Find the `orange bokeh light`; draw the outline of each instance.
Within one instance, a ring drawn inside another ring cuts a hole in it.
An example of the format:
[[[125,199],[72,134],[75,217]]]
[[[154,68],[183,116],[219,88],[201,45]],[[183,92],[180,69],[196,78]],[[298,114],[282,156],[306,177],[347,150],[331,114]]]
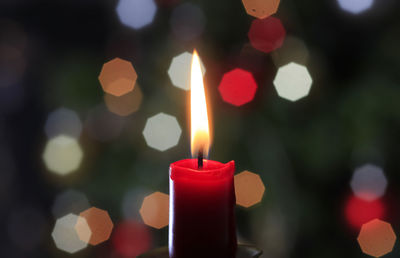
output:
[[[144,198],[142,205],[139,212],[145,224],[149,226],[153,227],[157,229],[160,229],[168,225],[169,221],[169,195],[160,192],[156,192],[149,195]]]
[[[103,89],[107,93],[118,97],[124,95],[133,90],[137,79],[137,74],[134,68],[130,62],[119,58],[116,58],[104,64],[98,78]]]
[[[368,255],[375,257],[380,257],[389,253],[392,251],[396,240],[396,236],[391,225],[389,223],[382,221],[378,219],[375,219],[363,225],[358,236],[357,240],[363,252]]]
[[[247,14],[257,18],[262,19],[266,18],[276,13],[278,9],[280,2],[280,0],[267,0],[269,1],[261,0],[242,0],[244,6],[246,10]]]
[[[112,231],[113,227],[113,223],[111,220],[107,211],[94,207],[92,207],[80,213],[80,218],[85,219],[91,231],[91,235],[89,239],[86,238],[86,231],[80,231],[78,227],[76,227],[77,232],[81,240],[86,242],[92,245],[97,245],[103,242],[108,240]],[[78,221],[79,223],[79,218]]]
[[[133,90],[122,96],[118,97],[115,96],[107,93],[104,96],[104,100],[106,105],[110,112],[112,112],[120,116],[127,116],[137,111],[139,108],[141,104],[143,95],[139,85],[136,84]]]
[[[234,179],[236,199],[236,204],[242,206],[246,208],[250,207],[258,203],[262,200],[265,190],[265,187],[259,175],[248,171],[243,171],[235,176]]]

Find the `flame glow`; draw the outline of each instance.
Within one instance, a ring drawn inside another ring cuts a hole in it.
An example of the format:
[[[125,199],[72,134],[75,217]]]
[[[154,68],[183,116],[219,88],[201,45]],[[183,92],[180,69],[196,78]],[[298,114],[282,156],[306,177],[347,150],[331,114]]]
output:
[[[194,50],[191,67],[191,94],[190,98],[191,106],[191,153],[194,158],[201,151],[206,158],[208,154],[210,143],[210,137],[209,126],[205,93],[202,73],[201,69],[200,60],[196,50]]]

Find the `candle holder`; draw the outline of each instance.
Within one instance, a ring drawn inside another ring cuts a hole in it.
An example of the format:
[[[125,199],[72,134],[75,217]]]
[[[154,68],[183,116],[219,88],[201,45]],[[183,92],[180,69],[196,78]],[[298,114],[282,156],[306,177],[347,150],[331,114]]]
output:
[[[238,244],[237,252],[236,254],[236,258],[257,258],[261,256],[262,252],[263,251],[251,245],[243,244]],[[169,258],[169,251],[167,246],[165,247],[161,247],[145,253],[137,257],[142,258]]]

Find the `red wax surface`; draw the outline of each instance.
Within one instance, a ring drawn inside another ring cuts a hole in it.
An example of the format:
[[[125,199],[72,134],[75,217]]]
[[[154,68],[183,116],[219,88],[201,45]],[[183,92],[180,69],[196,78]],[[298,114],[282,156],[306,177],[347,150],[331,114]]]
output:
[[[235,205],[234,176],[235,165],[233,161],[224,164],[219,162],[208,160],[204,160],[204,165],[202,169],[197,169],[197,159],[186,159],[174,163],[170,165],[170,194],[169,239],[169,248],[170,258],[182,258],[213,257],[226,258],[235,257],[236,247],[236,235],[234,209]]]

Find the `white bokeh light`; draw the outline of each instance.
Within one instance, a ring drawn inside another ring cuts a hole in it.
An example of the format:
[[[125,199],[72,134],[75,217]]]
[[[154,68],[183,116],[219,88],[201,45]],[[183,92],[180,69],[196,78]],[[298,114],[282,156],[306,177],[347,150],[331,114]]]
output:
[[[160,151],[164,151],[169,149],[177,145],[179,141],[182,131],[177,120],[174,116],[168,115],[164,113],[161,113],[149,118],[146,123],[143,133],[146,143],[151,147]]]
[[[79,144],[76,139],[69,136],[64,135],[60,135],[49,140],[46,145],[43,155],[43,159],[46,166],[50,171],[55,173],[59,175],[66,175],[78,169],[82,161],[83,153]]]
[[[306,67],[293,62],[288,64],[280,67],[273,82],[276,90],[279,96],[285,99],[292,101],[296,101],[308,95],[311,88],[312,83],[312,79]]]
[[[168,70],[168,74],[171,80],[173,85],[181,89],[185,90],[189,90],[190,88],[190,70],[191,66],[192,54],[188,52],[185,52],[181,54],[174,57],[171,62],[170,66]],[[203,75],[203,77],[206,71],[206,70],[202,61],[201,63],[200,61]]]
[[[337,0],[340,7],[342,9],[353,14],[359,14],[371,8],[374,2],[374,0]]]
[[[380,167],[370,164],[366,164],[366,165],[356,168],[352,177],[350,185],[355,195],[364,200],[368,201],[372,201],[377,199],[383,196],[386,190],[388,182],[383,171]]]
[[[87,242],[81,240],[78,235],[75,228],[77,224],[79,216],[75,215],[71,213],[57,220],[51,235],[58,249],[62,250],[69,253],[75,253],[87,247]],[[79,227],[85,227],[90,233],[90,228],[85,219],[80,219]]]
[[[119,0],[118,4],[116,8],[116,11],[121,22],[123,24],[134,29],[140,29],[149,24],[153,21],[157,8],[156,4],[155,4],[154,0]]]
[[[61,134],[68,135],[77,138],[80,136],[82,128],[81,122],[77,113],[72,110],[65,108],[59,108],[50,113],[45,124],[45,130],[47,137],[51,138],[57,136]]]

